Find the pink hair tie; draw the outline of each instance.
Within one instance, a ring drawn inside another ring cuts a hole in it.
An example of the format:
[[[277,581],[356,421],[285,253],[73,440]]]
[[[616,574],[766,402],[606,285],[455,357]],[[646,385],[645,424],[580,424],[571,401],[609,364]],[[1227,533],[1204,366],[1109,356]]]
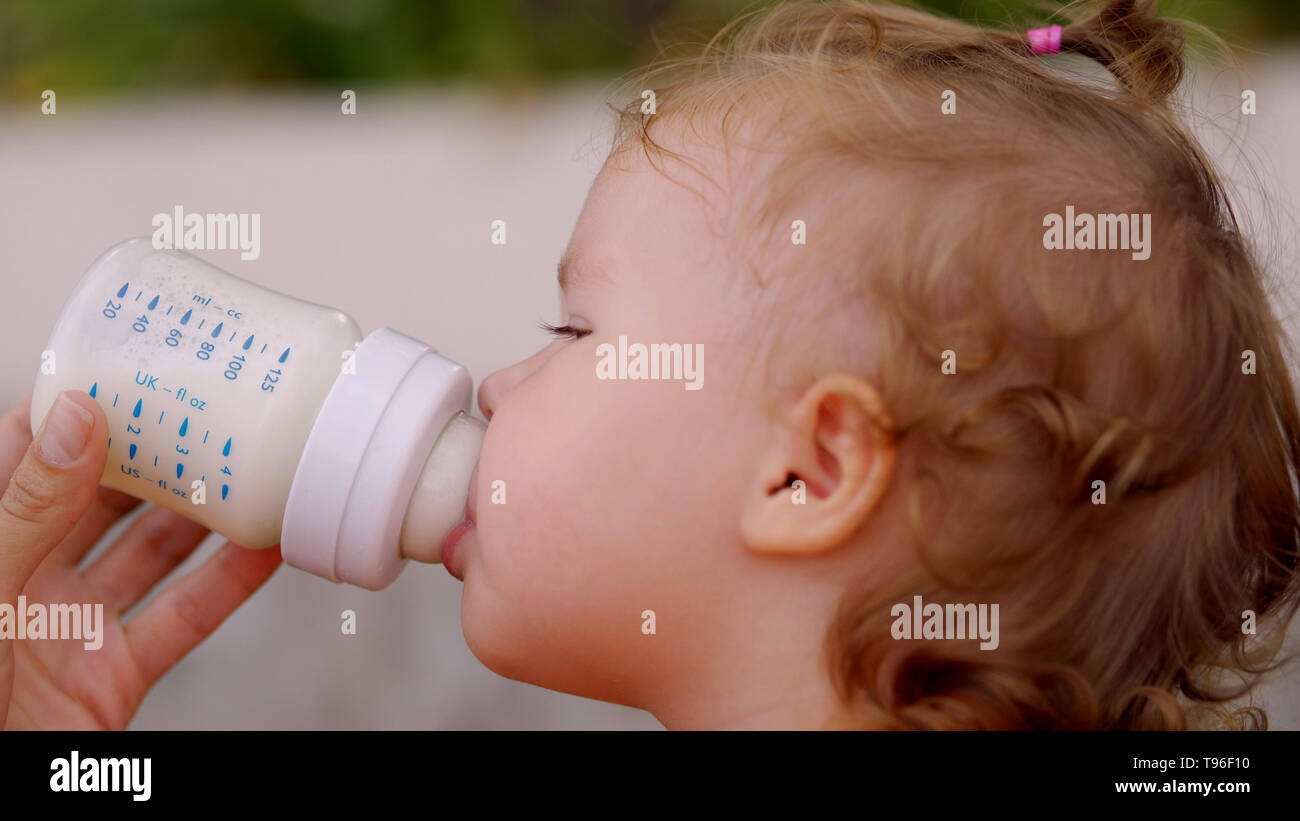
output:
[[[1030,29],[1027,33],[1028,40],[1033,54],[1037,56],[1047,54],[1054,54],[1060,52],[1062,27],[1058,24],[1047,28]]]

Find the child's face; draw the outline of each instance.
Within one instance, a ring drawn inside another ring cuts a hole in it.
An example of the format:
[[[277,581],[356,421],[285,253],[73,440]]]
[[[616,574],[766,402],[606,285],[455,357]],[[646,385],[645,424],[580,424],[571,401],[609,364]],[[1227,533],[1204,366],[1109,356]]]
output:
[[[758,388],[764,365],[746,328],[752,296],[715,237],[719,217],[697,196],[650,167],[638,150],[635,157],[608,161],[592,186],[566,252],[573,278],[562,291],[563,323],[592,333],[578,340],[556,339],[530,357],[483,380],[478,402],[490,420],[471,500],[477,524],[458,545],[449,569],[464,578],[463,631],[479,660],[501,675],[570,693],[652,709],[675,689],[707,687],[699,671],[715,668],[719,700],[740,685],[737,636],[747,632],[751,644],[783,640],[760,624],[754,609],[772,608],[765,567],[745,549],[738,535],[739,513],[755,475],[754,459],[768,428]],[[701,388],[688,391],[685,380],[608,380],[597,377],[598,345],[617,345],[620,335],[631,344],[673,343],[705,352],[695,377]],[[655,635],[644,631],[653,610]]]

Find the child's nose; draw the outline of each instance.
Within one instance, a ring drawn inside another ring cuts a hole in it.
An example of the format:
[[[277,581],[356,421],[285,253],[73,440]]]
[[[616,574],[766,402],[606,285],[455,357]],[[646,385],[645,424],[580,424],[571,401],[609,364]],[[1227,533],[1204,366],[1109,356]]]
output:
[[[554,351],[556,346],[551,345],[543,348],[529,358],[490,374],[481,382],[478,392],[478,404],[485,418],[490,421],[495,411],[517,384],[536,370]]]
[[[501,400],[502,396],[502,386],[504,375],[504,370],[498,370],[487,377],[481,382],[478,392],[478,405],[485,418],[490,421],[493,415],[494,410]]]

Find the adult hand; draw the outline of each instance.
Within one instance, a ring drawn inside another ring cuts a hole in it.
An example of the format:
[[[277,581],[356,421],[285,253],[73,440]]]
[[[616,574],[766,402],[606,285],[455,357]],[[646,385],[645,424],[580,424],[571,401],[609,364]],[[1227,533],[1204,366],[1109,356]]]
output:
[[[80,560],[112,524],[140,503],[136,498],[98,485],[107,459],[107,419],[96,401],[81,391],[67,391],[56,400],[33,441],[30,431],[30,397],[22,400],[0,419],[0,603],[17,608],[19,594],[30,604],[103,604],[102,645],[92,651],[81,639],[0,639],[0,726],[9,729],[122,729],[128,724],[149,688],[174,664],[197,645],[270,577],[281,561],[279,547],[253,551],[228,542],[198,569],[170,584],[146,607],[124,624],[120,617],[195,549],[210,531],[162,507],[138,517],[96,561],[79,570]]]

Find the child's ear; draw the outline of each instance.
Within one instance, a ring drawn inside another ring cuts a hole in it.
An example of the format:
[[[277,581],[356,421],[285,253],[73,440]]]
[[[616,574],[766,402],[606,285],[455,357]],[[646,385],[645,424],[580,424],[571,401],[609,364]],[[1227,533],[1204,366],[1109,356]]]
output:
[[[826,376],[809,388],[790,411],[761,460],[759,474],[742,515],[741,532],[746,545],[756,552],[774,554],[811,554],[831,549],[845,542],[861,525],[882,498],[893,475],[896,456],[892,419],[873,385],[848,373]]]

